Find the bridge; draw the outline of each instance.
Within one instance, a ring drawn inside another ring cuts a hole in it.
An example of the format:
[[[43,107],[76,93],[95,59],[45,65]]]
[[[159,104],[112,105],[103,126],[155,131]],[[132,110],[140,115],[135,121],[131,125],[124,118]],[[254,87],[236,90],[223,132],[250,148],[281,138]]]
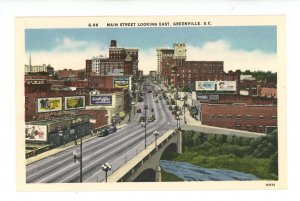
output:
[[[108,182],[161,182],[161,169],[159,165],[161,156],[165,153],[175,153],[182,154],[182,134],[181,130],[187,131],[192,130],[198,132],[221,135],[233,135],[242,137],[253,138],[264,136],[265,134],[239,130],[230,129],[203,125],[199,124],[186,124],[182,125],[180,131],[174,129],[170,130],[163,134],[158,138],[156,143],[154,142],[141,152],[131,159],[117,170],[112,173],[108,178]]]
[[[172,129],[173,130],[169,130],[160,136],[155,143],[155,141],[151,144],[147,146],[147,148],[142,151],[135,156],[108,177],[108,182],[157,182],[161,181],[161,169],[159,165],[161,157],[163,153],[172,153],[176,152],[181,155],[182,151],[182,135],[180,131]]]

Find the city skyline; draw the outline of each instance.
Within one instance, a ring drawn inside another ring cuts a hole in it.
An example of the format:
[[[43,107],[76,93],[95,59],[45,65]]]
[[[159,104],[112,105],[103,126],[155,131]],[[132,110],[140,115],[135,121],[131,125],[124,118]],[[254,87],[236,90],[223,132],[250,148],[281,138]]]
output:
[[[26,61],[29,61],[29,55],[31,53],[32,65],[51,64],[56,70],[65,69],[81,69],[85,68],[85,60],[99,55],[108,56],[108,52],[110,40],[117,40],[117,46],[127,48],[139,48],[139,69],[147,73],[152,70],[157,70],[157,65],[156,48],[172,48],[173,42],[181,42],[186,43],[187,49],[187,60],[204,61],[224,61],[224,70],[261,70],[277,72],[276,65],[277,41],[276,26],[239,26],[237,27],[191,27],[179,28],[175,27],[171,28],[115,28],[83,29],[27,29],[25,32],[25,39]]]

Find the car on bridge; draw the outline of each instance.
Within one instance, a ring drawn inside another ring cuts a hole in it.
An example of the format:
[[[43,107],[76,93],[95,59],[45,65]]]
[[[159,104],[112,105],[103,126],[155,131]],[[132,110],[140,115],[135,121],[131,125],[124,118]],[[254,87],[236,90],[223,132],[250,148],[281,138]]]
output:
[[[147,121],[150,122],[156,121],[154,120],[156,119],[154,114],[152,114],[152,115],[148,117]]]

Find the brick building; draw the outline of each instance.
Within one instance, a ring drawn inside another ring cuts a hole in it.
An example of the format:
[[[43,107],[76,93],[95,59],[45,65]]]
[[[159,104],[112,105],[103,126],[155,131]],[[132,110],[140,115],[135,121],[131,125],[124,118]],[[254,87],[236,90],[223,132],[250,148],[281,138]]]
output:
[[[47,75],[25,75],[24,83],[25,89],[25,93],[33,92],[37,92],[48,91],[51,89],[51,85],[52,85],[49,81],[49,76]]]
[[[122,69],[124,73],[124,75],[131,75],[135,77],[137,76],[138,68],[138,51],[140,51],[136,48],[127,48],[117,47],[117,43],[116,40],[111,40],[111,43],[109,49],[109,57],[107,58],[102,56],[102,55],[86,60],[86,73],[88,76],[92,72],[94,72],[97,76],[104,75],[108,75],[108,73],[113,71],[116,69]]]
[[[261,87],[259,84],[257,87],[257,95],[262,97],[273,98],[277,98],[277,88],[275,88]]]
[[[80,114],[84,114],[89,115],[91,119],[95,119],[96,121],[96,123],[92,123],[92,130],[106,125],[109,124],[109,117],[106,109],[87,109],[83,110],[79,110],[78,113]]]
[[[85,70],[78,70],[66,69],[62,69],[64,70],[59,70],[58,69],[57,74],[60,79],[67,80],[84,80],[85,76]]]
[[[42,92],[39,92],[25,93],[25,121],[48,119],[52,117],[62,117],[68,115],[74,114],[74,110],[64,110],[64,98],[70,96],[85,96],[85,104],[86,106],[89,102],[89,94],[83,94],[79,93],[76,91],[46,91]],[[37,106],[38,102],[38,98],[54,98],[56,97],[62,97],[61,106],[61,110],[57,111],[43,112],[38,112],[38,108]]]
[[[239,90],[240,74],[241,73],[239,70],[235,72],[230,71],[227,73],[224,72],[224,61],[186,61],[186,53],[187,49],[184,43],[173,43],[173,49],[157,49],[157,63],[158,69],[157,71],[160,76],[160,78],[165,85],[170,85],[176,88],[191,87],[194,85],[195,81],[213,81],[217,80],[228,81],[236,81],[237,85],[237,91]]]
[[[269,127],[277,127],[277,105],[248,105],[243,103],[233,104],[212,104],[202,103],[200,106],[200,117],[203,125],[206,125],[220,127],[234,129],[243,130],[253,132],[265,133],[268,126]]]
[[[157,73],[158,79],[162,79],[161,78],[166,76],[165,74],[163,77],[163,73],[167,73],[162,71],[164,71],[168,70],[165,68],[166,62],[165,60],[169,58],[173,58],[174,50],[175,49],[165,48],[158,48],[157,50],[156,48],[157,56]]]
[[[216,104],[214,103],[221,104],[240,103],[244,103],[248,105],[268,105],[272,104],[273,105],[277,105],[277,99],[275,98],[270,98],[255,96],[245,96],[238,94],[206,94],[195,92],[193,92],[192,95],[194,101],[200,101],[200,103],[205,103]]]
[[[277,87],[277,83],[271,82],[267,82],[252,80],[241,80],[239,86],[240,84],[240,90],[244,90],[248,91],[248,94],[251,95],[259,96],[260,92],[260,88],[262,87],[269,88],[275,88]]]
[[[237,92],[239,89],[240,75],[240,71],[238,71],[234,72],[230,71],[226,74],[223,70],[223,61],[183,61],[181,66],[174,66],[172,69],[172,85],[177,88],[181,88],[185,86],[190,86],[197,81],[209,81],[207,80],[213,81],[217,80],[228,81],[237,81]]]

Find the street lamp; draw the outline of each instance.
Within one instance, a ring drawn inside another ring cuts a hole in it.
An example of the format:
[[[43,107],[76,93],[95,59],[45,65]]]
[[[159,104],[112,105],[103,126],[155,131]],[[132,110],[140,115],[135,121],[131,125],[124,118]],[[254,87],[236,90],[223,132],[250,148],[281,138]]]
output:
[[[155,146],[157,149],[157,137],[159,134],[159,133],[156,129],[153,133],[155,137]]]
[[[76,151],[73,152],[74,163],[76,163],[77,159],[80,163],[80,183],[82,183],[82,157],[83,159],[82,152],[82,123],[81,125],[80,140],[80,153],[79,153]],[[77,142],[76,139],[75,142]],[[82,121],[83,123],[83,120]],[[77,139],[77,136],[76,137]]]
[[[179,123],[180,117],[179,119],[179,114],[176,114],[176,118],[175,118],[177,121],[177,130],[178,130],[180,126],[179,127]]]
[[[106,174],[105,179],[107,183],[107,172],[111,170],[112,166],[107,162],[106,163],[102,165],[102,169]]]
[[[145,123],[145,150],[147,146],[146,143],[146,137],[147,127],[146,129],[147,123],[147,118],[146,120],[147,114],[146,115],[148,107],[147,105],[144,106],[145,114],[145,119],[144,117]]]

